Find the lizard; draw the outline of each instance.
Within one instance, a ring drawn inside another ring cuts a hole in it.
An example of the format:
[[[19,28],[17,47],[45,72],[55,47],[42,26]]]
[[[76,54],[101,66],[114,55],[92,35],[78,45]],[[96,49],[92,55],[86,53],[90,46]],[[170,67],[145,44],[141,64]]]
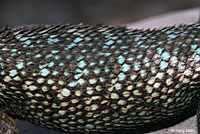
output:
[[[114,132],[123,129],[130,129],[147,124],[164,120],[168,118],[174,118],[190,109],[194,104],[196,107],[198,122],[198,129],[200,126],[200,115],[198,103],[200,92],[199,86],[200,70],[200,23],[193,24],[173,26],[150,30],[129,29],[125,27],[118,26],[98,25],[72,24],[27,26],[21,27],[6,27],[0,30],[0,133],[11,134],[17,134],[18,131],[13,120],[15,118],[28,121],[43,127],[69,133],[79,132],[90,133],[98,132],[103,133]]]

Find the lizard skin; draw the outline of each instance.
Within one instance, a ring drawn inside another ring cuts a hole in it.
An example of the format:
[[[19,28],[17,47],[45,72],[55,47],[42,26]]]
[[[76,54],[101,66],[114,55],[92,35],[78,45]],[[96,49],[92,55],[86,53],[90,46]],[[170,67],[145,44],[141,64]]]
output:
[[[151,30],[134,30],[123,27],[108,26],[102,25],[85,25],[81,24],[73,25],[45,25],[29,27],[15,28],[6,28],[1,30],[0,39],[0,99],[1,115],[4,115],[29,121],[36,124],[44,127],[66,132],[113,132],[122,129],[128,129],[154,122],[177,116],[183,113],[193,105],[197,104],[199,95],[200,59],[200,23],[188,25],[182,25]],[[18,133],[12,123],[10,123],[12,130],[8,128],[8,133]],[[6,123],[10,120],[4,118],[0,119]],[[199,110],[197,113],[199,120]]]

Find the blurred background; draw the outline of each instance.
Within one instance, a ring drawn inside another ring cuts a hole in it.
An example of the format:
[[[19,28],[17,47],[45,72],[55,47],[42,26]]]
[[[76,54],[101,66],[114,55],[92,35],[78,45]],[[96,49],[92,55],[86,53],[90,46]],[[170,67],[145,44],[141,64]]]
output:
[[[86,24],[105,23],[103,24],[121,25],[125,24],[132,28],[149,28],[182,23],[192,23],[196,22],[199,18],[199,14],[200,0],[5,0],[0,1],[0,27],[7,26],[17,26],[30,25],[41,24],[74,23],[78,23],[82,22]],[[38,133],[43,134],[61,134],[61,133],[51,130],[44,129],[26,122],[16,120],[17,126],[19,128],[20,134],[34,134]],[[196,125],[196,121],[194,117],[179,125],[178,124],[178,128],[194,128]],[[171,134],[171,129],[163,129],[163,130],[150,133],[153,134]],[[138,133],[143,133],[139,131]]]
[[[12,26],[21,25],[34,24],[71,23],[77,23],[81,22],[89,24],[97,23],[112,24],[116,25],[120,24],[133,22],[152,16],[158,15],[163,13],[185,9],[197,7],[200,5],[200,0],[5,0],[0,1],[0,26],[4,26],[7,25]]]

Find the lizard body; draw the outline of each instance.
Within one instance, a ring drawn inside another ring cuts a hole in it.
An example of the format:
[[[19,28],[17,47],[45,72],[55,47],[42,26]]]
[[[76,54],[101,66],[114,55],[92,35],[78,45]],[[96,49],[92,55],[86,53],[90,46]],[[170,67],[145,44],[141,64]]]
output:
[[[176,26],[152,30],[134,30],[123,27],[119,27],[99,25],[48,25],[17,28],[10,28],[2,29],[0,37],[0,115],[3,115],[29,121],[38,125],[66,132],[113,132],[120,129],[127,129],[177,116],[198,103],[200,92],[199,86],[200,70],[200,23]],[[12,133],[17,133],[14,126]],[[11,130],[10,125],[6,131]],[[3,122],[6,118],[0,118]],[[2,131],[0,126],[0,132]]]

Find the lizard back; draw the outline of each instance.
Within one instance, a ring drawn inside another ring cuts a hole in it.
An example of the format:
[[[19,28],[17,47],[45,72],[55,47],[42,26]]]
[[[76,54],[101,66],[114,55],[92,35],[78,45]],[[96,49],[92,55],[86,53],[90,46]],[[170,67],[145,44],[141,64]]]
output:
[[[173,27],[166,27],[162,29],[148,30],[133,30],[123,27],[119,27],[99,25],[86,25],[78,24],[76,25],[48,25],[17,28],[8,28],[1,31],[0,38],[0,106],[2,110],[10,115],[21,119],[30,121],[36,124],[61,131],[70,132],[85,131],[83,132],[97,131],[104,132],[127,128],[133,128],[144,124],[153,122],[178,115],[188,109],[192,104],[197,103],[199,94],[200,58],[200,24],[184,25]]]

